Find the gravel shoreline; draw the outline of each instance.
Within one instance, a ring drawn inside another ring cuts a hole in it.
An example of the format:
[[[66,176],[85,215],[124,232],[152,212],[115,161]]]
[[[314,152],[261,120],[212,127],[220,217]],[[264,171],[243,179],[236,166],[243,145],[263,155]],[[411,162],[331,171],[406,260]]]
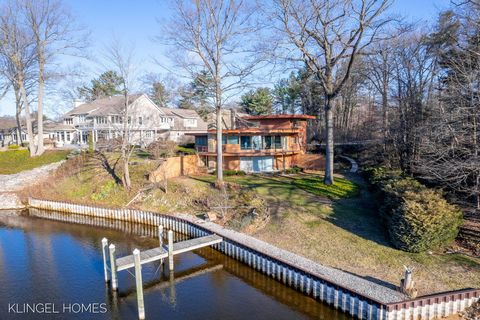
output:
[[[185,214],[180,214],[179,217],[199,225],[210,231],[250,248],[297,268],[302,269],[317,277],[357,293],[365,297],[379,302],[383,304],[401,302],[408,298],[400,292],[344,271],[322,265],[298,255],[274,246],[265,242],[244,234],[232,230],[226,229],[221,226],[214,223],[205,221]]]
[[[0,175],[0,192],[12,192],[20,190],[39,181],[41,179],[45,177],[66,161],[64,160],[57,162],[46,165],[30,170],[24,171],[14,174],[4,175]]]

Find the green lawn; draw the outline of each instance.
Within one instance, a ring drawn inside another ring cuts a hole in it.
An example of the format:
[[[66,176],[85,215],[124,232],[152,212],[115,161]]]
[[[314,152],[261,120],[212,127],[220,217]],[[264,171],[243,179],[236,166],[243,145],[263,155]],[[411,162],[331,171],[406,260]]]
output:
[[[229,182],[233,182],[254,190],[267,200],[271,216],[270,222],[265,227],[254,232],[255,237],[323,264],[351,272],[361,276],[387,282],[394,285],[399,285],[404,265],[415,266],[414,279],[420,294],[424,294],[473,287],[480,288],[480,259],[470,257],[459,254],[446,254],[440,250],[431,254],[425,253],[418,254],[403,252],[392,247],[376,211],[375,205],[364,181],[357,177],[337,177],[334,186],[323,186],[321,175],[310,175],[300,174],[289,177],[249,176],[231,176],[224,179]],[[193,179],[208,182],[214,181],[215,176],[201,176]]]
[[[23,149],[21,150],[11,150],[0,152],[0,174],[12,174],[42,166],[48,164],[60,161],[66,158],[70,151],[60,150],[49,150],[40,156],[34,157],[29,157],[29,153],[28,150]]]

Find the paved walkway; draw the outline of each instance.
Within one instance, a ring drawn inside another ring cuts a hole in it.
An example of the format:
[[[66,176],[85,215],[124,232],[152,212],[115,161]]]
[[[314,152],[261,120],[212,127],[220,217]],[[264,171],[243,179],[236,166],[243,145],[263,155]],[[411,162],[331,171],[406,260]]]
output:
[[[23,171],[19,173],[6,175],[0,175],[0,193],[5,192],[12,192],[20,190],[30,185],[34,184],[40,180],[45,177],[50,173],[58,168],[64,161],[58,162],[46,165],[27,171]]]
[[[350,174],[351,173],[357,173],[358,171],[358,167],[359,169],[358,163],[353,159],[349,157],[345,156],[340,156],[340,157],[345,159],[349,161],[351,164]]]

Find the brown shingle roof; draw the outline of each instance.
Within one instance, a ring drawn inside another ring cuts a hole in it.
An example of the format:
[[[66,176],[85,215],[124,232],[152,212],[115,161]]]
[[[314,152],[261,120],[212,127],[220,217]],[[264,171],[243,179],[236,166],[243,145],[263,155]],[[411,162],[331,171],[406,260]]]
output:
[[[121,110],[124,103],[124,96],[119,95],[103,98],[97,99],[89,103],[86,103],[78,106],[66,114],[67,116],[77,114],[100,115],[118,114]],[[136,94],[132,95],[129,95],[129,100],[130,104],[139,98],[143,94]]]

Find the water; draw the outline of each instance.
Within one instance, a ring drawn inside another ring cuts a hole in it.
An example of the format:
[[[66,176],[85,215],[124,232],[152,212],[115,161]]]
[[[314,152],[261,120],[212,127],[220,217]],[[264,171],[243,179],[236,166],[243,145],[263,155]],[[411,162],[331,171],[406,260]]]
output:
[[[119,292],[114,294],[104,283],[100,239],[106,237],[117,246],[117,257],[130,254],[134,248],[145,249],[158,246],[158,240],[150,237],[138,236],[105,228],[52,221],[17,213],[0,211],[0,319],[137,319],[137,307],[134,277],[127,271],[119,272]],[[144,287],[146,319],[348,319],[346,315],[295,291],[210,248],[175,256],[175,272],[171,275],[157,263],[144,264],[142,270]],[[36,307],[38,313],[27,310],[25,304]],[[18,313],[25,310],[30,312]]]

